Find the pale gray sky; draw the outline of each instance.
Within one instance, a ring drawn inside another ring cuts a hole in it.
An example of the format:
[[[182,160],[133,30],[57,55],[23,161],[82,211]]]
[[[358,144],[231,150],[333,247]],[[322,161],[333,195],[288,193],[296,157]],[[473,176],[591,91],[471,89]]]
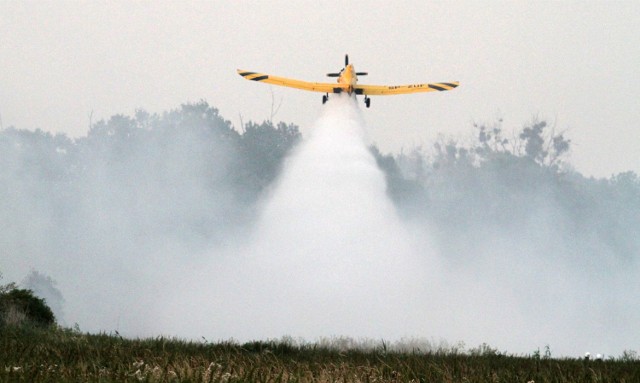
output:
[[[320,114],[322,95],[245,81],[234,72],[238,68],[315,81],[332,81],[323,74],[341,69],[346,52],[358,70],[371,73],[360,82],[380,84],[461,81],[461,87],[451,92],[372,98],[372,108],[362,110],[372,140],[386,152],[430,145],[438,134],[467,140],[474,121],[491,123],[502,117],[505,130],[517,129],[537,115],[556,124],[558,130],[567,129],[574,144],[571,162],[585,175],[606,176],[626,170],[640,170],[640,2],[535,2],[313,1],[207,2],[21,1],[1,0],[0,5],[0,114],[3,126],[63,132],[75,137],[86,134],[91,110],[95,120],[118,113],[131,114],[138,108],[158,113],[191,101],[206,100],[237,126],[240,119],[260,121],[270,118],[273,97],[283,103],[274,119],[297,123],[305,133]]]

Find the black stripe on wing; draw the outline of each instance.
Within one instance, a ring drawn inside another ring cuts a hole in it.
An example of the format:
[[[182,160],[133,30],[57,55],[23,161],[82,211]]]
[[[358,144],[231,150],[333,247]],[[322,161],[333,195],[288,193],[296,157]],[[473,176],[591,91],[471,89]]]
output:
[[[446,88],[438,85],[432,84],[428,84],[429,88],[440,91],[444,91],[449,90]]]

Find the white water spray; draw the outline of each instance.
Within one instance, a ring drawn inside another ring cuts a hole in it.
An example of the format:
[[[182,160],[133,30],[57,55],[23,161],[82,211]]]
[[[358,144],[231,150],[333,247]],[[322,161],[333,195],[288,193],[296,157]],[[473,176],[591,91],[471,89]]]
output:
[[[411,309],[419,303],[411,293],[424,283],[423,272],[428,255],[414,258],[413,246],[386,193],[386,182],[366,144],[364,126],[354,99],[347,96],[333,96],[307,141],[303,142],[286,162],[281,178],[265,203],[262,215],[250,245],[242,250],[243,255],[230,257],[224,266],[222,284],[214,282],[210,291],[212,310],[202,316],[192,317],[178,333],[191,333],[196,328],[201,330],[204,322],[220,338],[232,337],[239,340],[275,338],[288,335],[311,341],[320,337],[341,336],[391,339],[413,334],[416,328],[408,322],[416,322]]]

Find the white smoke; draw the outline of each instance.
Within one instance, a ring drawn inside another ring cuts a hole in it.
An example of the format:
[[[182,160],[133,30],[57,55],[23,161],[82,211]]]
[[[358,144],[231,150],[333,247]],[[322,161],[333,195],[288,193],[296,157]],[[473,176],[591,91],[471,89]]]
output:
[[[260,220],[249,244],[240,248],[238,254],[225,256],[226,262],[216,261],[208,264],[210,280],[205,281],[206,289],[193,281],[172,300],[171,310],[185,313],[183,322],[162,323],[162,327],[177,324],[176,333],[197,336],[207,333],[221,339],[232,337],[241,340],[274,338],[286,335],[312,340],[322,337],[339,336],[381,338],[397,338],[416,333],[416,323],[428,323],[416,317],[414,308],[420,306],[418,291],[426,281],[424,273],[433,254],[415,254],[415,245],[401,223],[387,194],[385,180],[366,144],[364,125],[353,98],[334,96],[308,138],[286,162],[281,178],[265,202]],[[188,308],[182,304],[186,301],[193,301],[193,292],[204,295],[195,299],[208,307]],[[199,311],[195,317],[190,309]]]
[[[210,150],[211,140],[200,136],[172,140],[172,146],[191,148],[172,155],[164,150],[124,154],[134,156],[140,171],[126,172],[101,158],[94,159],[105,171],[89,174],[74,205],[38,204],[50,190],[42,190],[34,197],[19,192],[24,178],[14,177],[15,203],[7,203],[11,223],[0,233],[7,262],[2,265],[8,277],[25,274],[31,267],[52,276],[64,298],[66,323],[92,332],[117,330],[128,337],[165,335],[195,339],[248,341],[291,336],[311,341],[334,336],[390,340],[417,338],[476,346],[484,343],[510,353],[530,353],[549,344],[554,355],[582,355],[585,349],[617,354],[640,341],[634,327],[640,320],[636,296],[640,293],[636,264],[609,257],[608,244],[587,231],[576,232],[571,219],[545,190],[519,196],[536,208],[504,213],[507,223],[484,222],[475,190],[450,190],[460,201],[456,214],[468,212],[468,220],[460,219],[453,228],[434,225],[423,209],[411,220],[400,218],[387,194],[385,179],[367,145],[366,128],[353,97],[332,96],[309,135],[286,160],[278,180],[262,201],[258,221],[228,229],[230,206],[239,203],[225,188],[226,161],[233,157],[222,144]],[[493,183],[490,173],[480,184],[498,206],[511,197],[509,188]],[[216,243],[203,251],[203,238],[193,235],[204,219],[216,234]],[[205,166],[207,152],[221,156],[220,166],[210,169]],[[58,227],[49,223],[52,217],[62,217],[74,225]],[[182,155],[199,142],[202,148],[193,155]],[[169,170],[153,173],[147,166]],[[594,249],[586,255],[580,253],[584,248]],[[212,194],[207,183],[217,185]]]

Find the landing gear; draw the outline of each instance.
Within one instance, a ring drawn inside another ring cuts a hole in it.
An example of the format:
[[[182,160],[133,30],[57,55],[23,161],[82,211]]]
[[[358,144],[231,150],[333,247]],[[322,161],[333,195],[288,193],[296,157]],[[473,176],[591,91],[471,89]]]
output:
[[[323,94],[322,103],[323,104],[325,104],[328,100],[328,94],[324,95]]]
[[[367,108],[371,107],[370,106],[371,100],[369,97],[365,96],[364,102]]]

